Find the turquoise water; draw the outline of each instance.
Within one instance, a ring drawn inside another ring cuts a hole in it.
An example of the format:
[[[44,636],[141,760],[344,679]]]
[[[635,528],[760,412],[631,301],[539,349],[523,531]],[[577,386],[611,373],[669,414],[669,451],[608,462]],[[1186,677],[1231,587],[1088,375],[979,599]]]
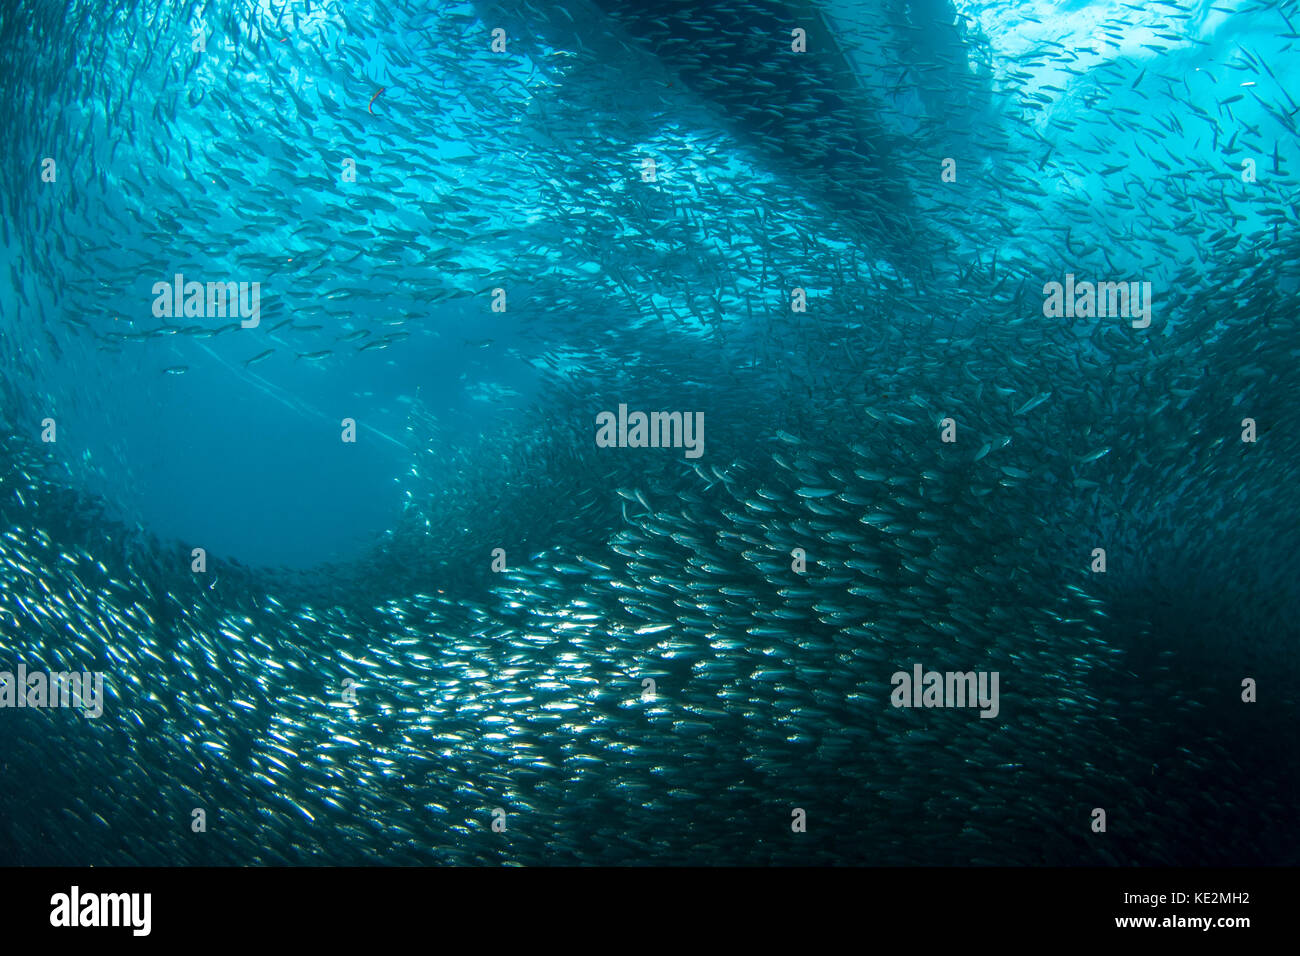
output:
[[[1221,864],[1294,862],[1295,581],[1297,333],[1297,4],[637,3],[71,3],[6,0],[0,8],[4,244],[0,264],[0,669],[103,672],[102,716],[61,708],[0,707],[0,860],[12,863],[548,863]],[[892,677],[921,671],[998,673],[998,707],[896,707]],[[599,433],[621,408],[701,422],[695,456],[668,423],[640,448],[632,423]],[[257,316],[215,309],[215,282],[258,284]],[[158,304],[177,274],[203,285],[188,314]],[[1051,285],[1118,284],[1051,309]]]

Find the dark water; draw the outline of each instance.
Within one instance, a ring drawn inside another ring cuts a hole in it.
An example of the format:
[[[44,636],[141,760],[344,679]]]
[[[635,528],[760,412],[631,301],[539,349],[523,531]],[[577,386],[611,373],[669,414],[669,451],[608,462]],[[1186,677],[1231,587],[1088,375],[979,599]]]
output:
[[[1297,4],[745,3],[70,3],[0,0],[0,226],[0,673],[0,862],[12,864],[499,863],[1244,864],[1296,863],[1297,379]],[[896,684],[919,670],[969,675],[986,697],[905,708]],[[15,675],[43,671],[103,676],[99,705],[53,707]],[[680,413],[653,424],[654,447],[639,447],[634,412]]]

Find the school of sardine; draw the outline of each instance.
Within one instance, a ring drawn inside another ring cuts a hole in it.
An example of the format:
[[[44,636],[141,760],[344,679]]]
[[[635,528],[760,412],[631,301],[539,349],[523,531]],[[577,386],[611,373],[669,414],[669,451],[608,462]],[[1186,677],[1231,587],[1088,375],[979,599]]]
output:
[[[103,671],[103,716],[34,708],[0,710],[0,862],[15,864],[1295,864],[1300,412],[1299,3],[1095,3],[1053,19],[1021,4],[706,2],[202,0],[177,4],[7,1],[0,8],[3,277],[0,290],[0,668]],[[330,376],[402,367],[432,345],[534,372],[539,386],[526,397],[486,372],[468,385],[481,410],[474,441],[451,440],[436,405],[407,402],[400,516],[360,559],[301,570],[252,566],[215,554],[195,572],[191,542],[158,537],[106,493],[144,465],[81,454],[75,431],[43,444],[43,421],[98,407],[111,436],[121,390],[183,388],[219,360],[273,401],[306,366]],[[261,282],[261,321],[154,314],[153,283],[176,275]],[[891,675],[914,667],[1000,674],[1000,712],[892,706]],[[595,416],[620,408],[701,412],[704,449],[598,447]],[[1075,279],[1151,282],[1149,326],[1123,316],[1048,317],[1045,285]]]

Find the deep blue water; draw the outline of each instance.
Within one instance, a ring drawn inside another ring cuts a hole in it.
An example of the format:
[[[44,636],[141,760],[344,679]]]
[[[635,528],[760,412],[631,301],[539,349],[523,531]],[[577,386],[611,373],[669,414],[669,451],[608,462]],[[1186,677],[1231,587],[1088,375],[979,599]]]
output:
[[[69,4],[0,0],[3,250],[0,254],[0,669],[102,671],[108,690],[98,719],[69,709],[0,707],[0,863],[820,863],[1080,865],[1294,863],[1297,384],[1297,4],[1215,3],[682,2]],[[896,707],[891,679],[914,668],[1000,675],[996,716],[971,707]],[[677,447],[602,447],[598,417],[619,407],[703,416],[702,454]],[[258,324],[212,313],[158,316],[154,287],[180,273],[191,281],[259,284]],[[1068,278],[1141,292],[1147,312],[1051,312],[1049,287]]]

